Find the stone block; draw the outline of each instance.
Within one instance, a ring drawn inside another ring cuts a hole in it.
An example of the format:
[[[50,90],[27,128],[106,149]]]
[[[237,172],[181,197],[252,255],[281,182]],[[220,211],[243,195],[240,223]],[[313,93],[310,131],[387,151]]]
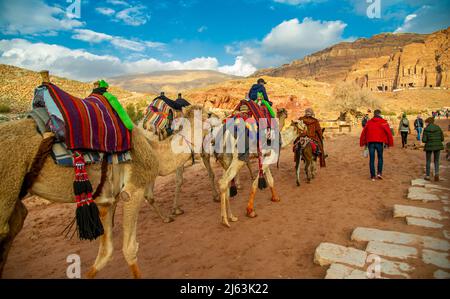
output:
[[[434,278],[439,279],[450,279],[450,273],[447,272],[442,270],[438,270],[434,272]]]
[[[440,199],[438,196],[432,193],[428,190],[426,188],[416,187],[410,187],[408,190],[408,194],[407,198],[411,200],[420,200],[425,202],[430,201],[436,201]]]
[[[432,219],[441,220],[449,218],[447,216],[443,216],[439,210],[430,209],[412,206],[402,205],[394,205],[394,217],[405,217],[410,216],[419,218]]]
[[[440,268],[449,269],[450,269],[450,264],[449,257],[448,253],[438,252],[431,250],[424,249],[422,252],[422,259],[424,263],[434,265]]]
[[[382,256],[396,258],[400,259],[417,258],[418,256],[418,252],[416,248],[402,245],[392,244],[376,241],[370,241],[367,246],[366,250],[367,252]]]
[[[424,227],[429,228],[442,228],[443,226],[443,225],[432,221],[420,218],[410,217],[406,217],[406,221],[408,225],[412,225]]]
[[[353,248],[330,243],[321,243],[316,249],[314,258],[314,262],[322,266],[329,265],[333,263],[341,263],[358,267],[364,267],[367,255],[368,254],[364,251]]]

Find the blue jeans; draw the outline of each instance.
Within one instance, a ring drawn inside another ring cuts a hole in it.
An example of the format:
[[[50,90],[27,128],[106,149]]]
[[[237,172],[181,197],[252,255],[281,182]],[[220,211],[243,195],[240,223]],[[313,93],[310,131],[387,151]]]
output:
[[[373,178],[376,176],[375,169],[375,152],[377,152],[378,161],[377,174],[380,175],[382,174],[383,166],[383,150],[384,148],[383,143],[379,142],[370,142],[372,143],[368,143],[370,162],[369,162],[371,178]]]
[[[418,127],[416,128],[417,136],[417,140],[420,141],[421,141],[422,133],[423,129],[422,127]]]
[[[433,154],[434,158],[435,176],[439,176],[439,170],[440,154],[440,150],[436,150],[438,151],[426,151],[426,176],[430,176],[430,170],[432,154]]]

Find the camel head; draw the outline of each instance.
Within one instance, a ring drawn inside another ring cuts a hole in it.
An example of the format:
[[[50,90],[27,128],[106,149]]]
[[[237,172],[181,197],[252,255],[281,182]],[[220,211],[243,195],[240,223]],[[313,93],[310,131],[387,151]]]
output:
[[[286,119],[288,118],[288,111],[284,108],[279,108],[281,109],[277,109],[277,117],[279,120],[279,124],[280,130],[282,130],[285,124]]]
[[[296,130],[298,135],[300,135],[304,133],[306,133],[307,127],[302,120],[292,120],[291,123],[291,127],[294,127]]]

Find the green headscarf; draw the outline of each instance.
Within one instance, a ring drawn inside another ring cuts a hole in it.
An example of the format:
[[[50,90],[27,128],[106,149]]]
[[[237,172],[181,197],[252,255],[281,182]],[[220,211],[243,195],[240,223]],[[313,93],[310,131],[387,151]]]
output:
[[[98,82],[99,86],[99,88],[108,88],[109,86],[109,85],[106,81],[102,79],[103,80],[99,80]]]

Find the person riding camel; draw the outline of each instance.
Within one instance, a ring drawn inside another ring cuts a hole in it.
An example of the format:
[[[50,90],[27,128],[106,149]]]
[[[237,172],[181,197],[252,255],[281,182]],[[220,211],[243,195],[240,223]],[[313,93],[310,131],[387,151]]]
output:
[[[269,100],[265,87],[267,83],[264,79],[260,78],[261,79],[258,79],[256,84],[253,85],[250,89],[248,94],[250,99],[251,100],[256,102],[256,103],[264,105],[268,110],[272,118],[276,118],[276,115],[272,108],[273,103]]]
[[[307,108],[305,111],[305,116],[298,118],[307,126],[307,130],[305,135],[313,140],[318,145],[320,152],[319,157],[320,161],[320,165],[321,167],[325,167],[326,166],[325,159],[326,156],[324,151],[323,138],[322,129],[319,122],[314,116],[314,112],[311,108]]]
[[[132,120],[131,119],[118,100],[117,97],[108,92],[107,89],[109,88],[109,84],[104,80],[100,80],[95,82],[94,83],[94,88],[92,92],[94,94],[98,94],[104,96],[108,101],[113,108],[117,113],[119,117],[122,121],[126,128],[131,131],[133,128],[134,124]]]

